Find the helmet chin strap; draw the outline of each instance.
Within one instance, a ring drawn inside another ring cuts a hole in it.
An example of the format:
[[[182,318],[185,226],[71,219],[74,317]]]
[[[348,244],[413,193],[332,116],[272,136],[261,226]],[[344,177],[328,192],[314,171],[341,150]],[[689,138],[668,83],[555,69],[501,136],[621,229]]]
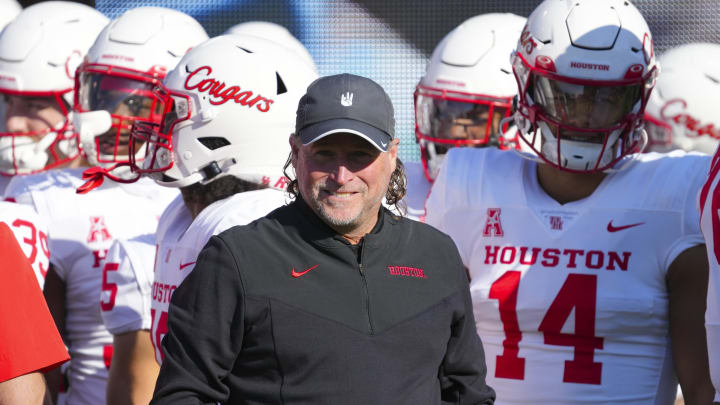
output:
[[[105,177],[109,178],[118,183],[132,183],[137,181],[141,178],[140,174],[132,176],[132,173],[130,169],[130,164],[126,162],[117,163],[112,166],[107,168],[96,166],[85,170],[82,175],[82,179],[87,181],[76,189],[76,193],[81,194],[85,194],[102,185]]]
[[[445,154],[441,155],[436,152],[435,145],[433,142],[425,142],[425,146],[428,156],[427,161],[428,171],[432,179],[436,178],[439,171],[445,158]]]
[[[568,140],[560,140],[559,136],[555,135],[545,121],[539,121],[538,126],[542,135],[543,142],[541,148],[543,154],[549,161],[555,162],[558,166],[573,170],[588,170],[607,165],[617,157],[613,154],[609,153],[619,139],[621,130],[615,130],[607,135],[608,138],[604,150],[602,145],[578,141]],[[558,142],[562,142],[561,147],[560,156],[558,156]]]
[[[643,127],[641,130],[641,146],[636,153],[634,153],[629,159],[624,159],[618,167],[609,168],[603,171],[605,173],[614,173],[622,171],[628,169],[631,165],[635,163],[642,152],[646,147],[648,143],[648,135],[645,129]]]
[[[23,135],[8,136],[0,139],[0,161],[5,162],[11,162],[11,170],[16,174],[24,174],[43,169],[47,165],[49,158],[48,150],[58,138],[62,132],[71,132],[65,130],[68,122],[64,120],[54,126],[53,130],[48,132],[37,141],[31,140],[29,136]],[[59,151],[67,157],[72,156],[73,148],[77,146],[73,139],[59,139],[56,144]]]
[[[107,165],[103,165],[98,162],[97,156],[98,152],[96,146],[95,140],[96,136],[106,133],[111,128],[112,120],[110,113],[103,110],[84,112],[81,113],[75,112],[72,117],[74,127],[79,136],[82,147],[89,162],[93,165],[99,165],[107,167],[113,166],[111,164]]]
[[[641,145],[637,152],[630,157],[622,160],[616,167],[610,168],[603,170],[603,173],[616,173],[627,169],[636,162],[642,151],[644,150],[648,143],[648,135],[643,127],[640,134],[641,136]],[[538,163],[547,163],[534,154],[527,153],[517,149],[513,149],[511,150],[523,158]]]
[[[35,142],[24,136],[8,136],[0,139],[0,162],[3,162],[4,170],[11,174],[23,174],[28,173],[34,170],[38,170],[44,167],[48,159],[48,155],[45,149],[51,144],[55,137],[52,133],[48,133],[39,142]],[[43,141],[49,138],[49,142]],[[44,148],[38,148],[39,145]]]
[[[515,145],[511,144],[507,135],[510,134],[517,133],[519,130],[515,122],[515,115],[511,115],[502,119],[501,119],[498,125],[497,132],[498,139],[505,140],[510,147],[507,149],[516,149]],[[502,128],[507,124],[509,129],[503,133]],[[516,143],[519,145],[519,141],[513,141]]]
[[[112,127],[112,118],[109,112],[101,110],[87,112],[77,113],[73,116],[73,121],[76,129],[79,134],[82,145],[88,159],[95,166],[88,169],[83,172],[82,178],[87,181],[75,191],[79,194],[85,194],[94,189],[102,185],[106,177],[117,183],[132,183],[137,181],[141,176],[137,174],[133,173],[128,162],[110,163],[99,163],[97,157],[98,152],[96,146],[95,140],[97,136],[105,133]],[[143,155],[145,152],[146,145],[143,145],[138,154]]]
[[[48,133],[35,143],[27,138],[27,142],[21,145],[15,145],[15,159],[18,163],[18,171],[27,170],[39,170],[46,166],[49,159],[48,151],[47,150],[57,138],[58,133],[53,131]]]

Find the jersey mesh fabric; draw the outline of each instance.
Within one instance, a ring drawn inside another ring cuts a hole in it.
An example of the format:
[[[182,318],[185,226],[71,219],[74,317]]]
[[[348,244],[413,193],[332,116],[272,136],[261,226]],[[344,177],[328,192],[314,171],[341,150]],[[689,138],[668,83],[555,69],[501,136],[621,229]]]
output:
[[[471,288],[477,327],[488,355],[488,384],[498,391],[498,404],[542,403],[565,404],[594,403],[673,404],[677,383],[674,378],[668,338],[668,296],[664,276],[671,263],[683,250],[703,242],[693,199],[709,166],[708,157],[675,153],[665,158],[656,154],[643,155],[629,169],[608,175],[590,197],[562,205],[546,195],[537,182],[536,163],[511,152],[488,149],[451,149],[427,203],[427,222],[449,234],[456,243],[472,279]]]

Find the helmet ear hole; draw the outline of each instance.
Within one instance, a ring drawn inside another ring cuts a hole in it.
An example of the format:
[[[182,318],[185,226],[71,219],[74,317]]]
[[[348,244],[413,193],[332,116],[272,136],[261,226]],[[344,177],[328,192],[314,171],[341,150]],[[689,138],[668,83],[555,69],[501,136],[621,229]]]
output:
[[[204,146],[210,150],[215,150],[220,148],[226,146],[230,145],[230,142],[226,138],[222,137],[202,137],[197,140]]]
[[[279,95],[287,92],[288,91],[286,86],[285,86],[284,82],[278,72],[276,72],[277,84],[277,95]]]

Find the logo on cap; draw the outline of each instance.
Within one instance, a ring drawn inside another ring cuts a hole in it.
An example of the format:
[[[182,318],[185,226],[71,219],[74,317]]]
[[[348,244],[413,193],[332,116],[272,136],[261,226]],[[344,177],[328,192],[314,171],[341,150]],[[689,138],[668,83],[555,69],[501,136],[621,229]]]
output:
[[[347,107],[352,106],[353,99],[354,95],[353,93],[348,92],[346,93],[341,95],[341,103],[342,105]]]

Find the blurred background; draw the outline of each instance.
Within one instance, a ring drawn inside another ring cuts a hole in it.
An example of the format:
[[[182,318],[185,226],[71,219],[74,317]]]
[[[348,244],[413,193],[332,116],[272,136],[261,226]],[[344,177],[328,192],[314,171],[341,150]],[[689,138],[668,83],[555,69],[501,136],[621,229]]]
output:
[[[415,0],[411,2],[398,0],[97,0],[81,2],[95,7],[111,19],[117,17],[128,8],[149,5],[175,8],[193,16],[204,26],[210,36],[219,35],[231,26],[244,21],[259,20],[271,21],[285,26],[305,45],[314,58],[321,75],[349,72],[369,77],[381,84],[389,94],[395,106],[396,132],[401,139],[400,158],[406,161],[416,161],[420,158],[414,135],[413,94],[416,85],[425,70],[425,65],[434,47],[446,33],[469,17],[490,12],[510,12],[526,17],[541,0]],[[688,42],[720,42],[720,3],[716,0],[635,0],[635,4],[646,18],[653,34],[657,52]],[[20,0],[24,7],[38,2]]]

